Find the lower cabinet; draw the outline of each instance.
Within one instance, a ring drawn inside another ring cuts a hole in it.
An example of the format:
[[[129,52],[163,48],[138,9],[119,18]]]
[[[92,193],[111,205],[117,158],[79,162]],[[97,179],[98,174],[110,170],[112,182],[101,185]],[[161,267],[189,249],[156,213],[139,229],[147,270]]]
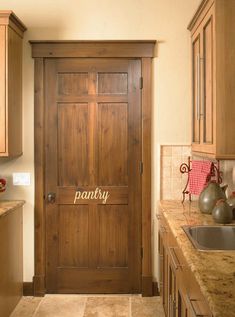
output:
[[[0,317],[9,317],[11,313],[21,298],[23,294],[23,221],[22,206],[16,209],[8,212],[1,216],[0,217]]]
[[[163,214],[159,214],[159,227],[158,244],[160,276],[159,284],[160,286],[160,293],[166,317],[213,317],[206,301],[202,294],[199,286],[193,274],[188,266],[183,254],[178,246],[177,242],[165,220]]]

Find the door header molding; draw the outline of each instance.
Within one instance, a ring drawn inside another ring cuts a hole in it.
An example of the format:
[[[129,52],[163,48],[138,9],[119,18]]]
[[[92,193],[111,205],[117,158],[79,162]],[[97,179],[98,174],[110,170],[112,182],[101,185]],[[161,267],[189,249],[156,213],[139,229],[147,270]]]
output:
[[[39,40],[40,41],[29,41],[32,46],[32,58],[61,58],[65,57],[84,58],[112,58],[110,57],[117,58],[142,58],[147,57],[151,58],[154,57],[154,48],[157,40],[142,40],[120,41],[122,40],[114,41],[77,41],[71,40],[61,41],[47,40],[43,41]]]

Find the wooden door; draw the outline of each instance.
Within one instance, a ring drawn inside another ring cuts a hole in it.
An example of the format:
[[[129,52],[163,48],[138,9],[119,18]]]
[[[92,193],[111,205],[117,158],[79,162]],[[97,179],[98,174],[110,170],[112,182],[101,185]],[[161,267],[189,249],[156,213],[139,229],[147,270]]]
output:
[[[45,142],[46,146],[45,161],[45,174],[47,199],[46,208],[46,288],[48,293],[138,293],[141,289],[141,177],[140,171],[141,151],[141,92],[140,88],[141,62],[136,59],[109,59],[63,58],[45,60]]]

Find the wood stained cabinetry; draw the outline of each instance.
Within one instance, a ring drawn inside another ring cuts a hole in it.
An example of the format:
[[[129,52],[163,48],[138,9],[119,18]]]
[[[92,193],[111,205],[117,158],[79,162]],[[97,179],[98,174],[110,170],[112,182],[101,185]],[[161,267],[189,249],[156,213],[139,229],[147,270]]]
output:
[[[170,228],[165,220],[163,212],[158,215],[159,221],[159,248],[160,270],[160,292],[166,317],[181,317],[212,316],[207,303],[201,292],[200,288],[193,274],[189,268],[183,254],[178,246],[177,242],[172,233]]]
[[[0,11],[0,127],[1,125],[0,134],[0,157],[12,157],[22,155],[22,44],[23,34],[26,29],[20,20],[16,17],[12,11]]]
[[[0,259],[1,257],[0,266],[0,317],[9,317],[12,312],[19,301],[23,294],[23,222],[22,207],[19,207],[14,210],[9,211],[3,215],[0,214]],[[1,208],[4,203],[1,203],[0,208]]]
[[[220,159],[235,159],[235,142],[234,133],[235,111],[234,103],[235,103],[234,75],[235,71],[235,62],[232,56],[235,49],[235,22],[234,18],[235,12],[235,2],[232,0],[203,0],[188,28],[191,32],[192,44],[192,95],[193,99],[192,138],[192,149],[194,154],[202,156]]]

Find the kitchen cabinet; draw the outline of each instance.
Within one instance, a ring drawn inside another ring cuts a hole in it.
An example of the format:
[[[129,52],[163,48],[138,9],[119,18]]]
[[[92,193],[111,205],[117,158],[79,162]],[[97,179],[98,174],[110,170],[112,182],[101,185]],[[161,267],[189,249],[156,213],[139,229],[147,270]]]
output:
[[[23,206],[24,202],[18,201],[1,201],[0,204],[0,317],[8,317],[14,309],[21,298],[23,294]]]
[[[192,148],[193,154],[205,157],[220,159],[235,159],[235,141],[234,134],[235,112],[235,93],[234,84],[235,62],[234,58],[235,42],[235,0],[204,0],[199,7],[188,28],[191,32],[192,58],[192,97],[193,101],[192,120]]]
[[[164,217],[162,212],[158,215],[159,223],[159,237],[158,244],[160,271],[160,292],[166,317],[188,317],[205,316],[210,317],[212,315],[206,301],[201,292],[199,285],[198,285],[192,272],[189,268],[183,254],[180,249],[176,240],[174,237],[172,232]]]
[[[22,23],[15,15],[12,11],[0,11],[0,127],[1,125],[0,134],[0,157],[14,157],[22,154],[22,46],[23,34],[26,29]]]

